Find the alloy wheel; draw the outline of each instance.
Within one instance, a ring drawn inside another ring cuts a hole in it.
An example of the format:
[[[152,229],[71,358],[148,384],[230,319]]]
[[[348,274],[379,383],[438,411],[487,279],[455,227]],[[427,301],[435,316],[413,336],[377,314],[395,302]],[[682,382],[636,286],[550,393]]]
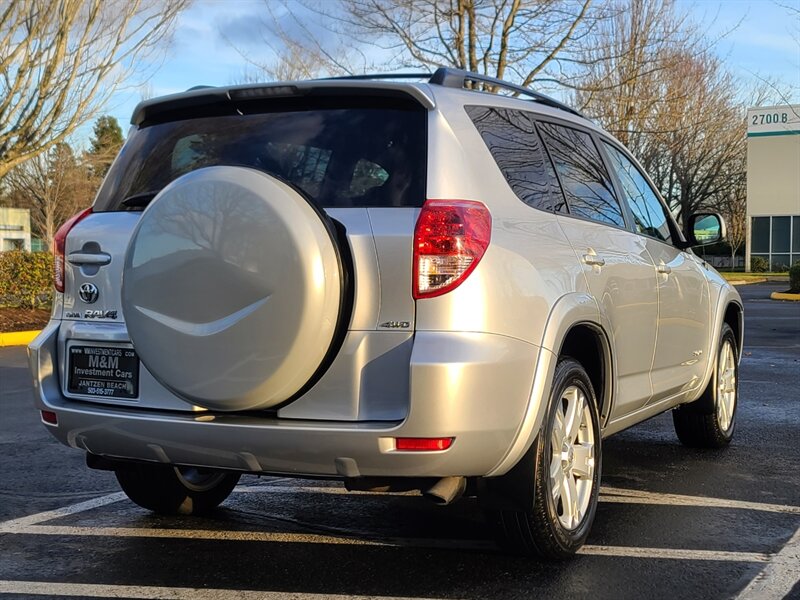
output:
[[[577,528],[585,516],[589,507],[593,490],[595,465],[595,432],[586,394],[577,385],[571,385],[563,391],[560,402],[555,411],[551,425],[551,456],[549,474],[550,494],[561,525],[569,531]]]
[[[736,359],[732,344],[726,339],[721,348],[718,361],[716,414],[720,430],[727,432],[732,425],[736,403],[737,388],[736,373]]]

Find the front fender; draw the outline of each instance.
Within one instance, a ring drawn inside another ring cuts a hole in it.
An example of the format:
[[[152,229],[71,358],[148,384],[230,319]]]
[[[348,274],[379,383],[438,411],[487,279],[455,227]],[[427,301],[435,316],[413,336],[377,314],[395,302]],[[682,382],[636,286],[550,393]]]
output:
[[[716,287],[717,293],[717,298],[714,306],[712,327],[709,332],[708,358],[706,368],[701,383],[697,390],[697,395],[688,402],[696,400],[707,387],[711,379],[716,363],[716,354],[720,341],[721,328],[725,319],[725,315],[730,305],[735,305],[738,309],[738,337],[737,341],[738,351],[737,361],[741,362],[744,334],[744,312],[742,300],[735,288],[726,282],[718,283],[715,279],[709,282],[709,287],[712,292]]]

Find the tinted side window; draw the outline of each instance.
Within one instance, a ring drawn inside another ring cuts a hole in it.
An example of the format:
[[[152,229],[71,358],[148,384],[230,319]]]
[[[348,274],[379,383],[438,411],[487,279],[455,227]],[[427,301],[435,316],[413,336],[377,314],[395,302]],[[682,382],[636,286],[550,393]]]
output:
[[[604,142],[613,168],[619,178],[624,196],[633,214],[637,232],[670,243],[672,239],[667,215],[663,206],[643,175],[627,157],[614,147]]]
[[[551,163],[544,151],[533,121],[525,112],[521,111],[475,106],[467,106],[466,110],[478,130],[510,187],[521,200],[532,207],[547,211],[566,212],[566,206]]]
[[[577,130],[548,123],[538,123],[544,140],[558,172],[567,201],[571,213],[588,219],[624,227],[624,220],[620,206],[614,194],[611,182],[598,150],[589,134]]]

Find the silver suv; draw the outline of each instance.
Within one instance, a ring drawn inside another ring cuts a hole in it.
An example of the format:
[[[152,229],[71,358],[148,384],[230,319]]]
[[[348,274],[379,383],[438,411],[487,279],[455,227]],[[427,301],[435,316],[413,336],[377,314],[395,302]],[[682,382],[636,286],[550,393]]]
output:
[[[444,505],[465,494],[477,496],[501,542],[514,551],[556,558],[573,554],[586,539],[597,507],[603,438],[672,408],[678,439],[690,446],[722,447],[733,437],[737,404],[737,370],[742,340],[742,304],[737,292],[689,248],[722,239],[725,226],[716,214],[693,215],[681,232],[644,171],[619,142],[574,110],[539,93],[465,71],[440,69],[422,84],[372,77],[199,89],[143,102],[134,110],[132,131],[91,207],[62,226],[55,243],[55,303],[51,322],[29,348],[42,422],[59,441],[86,452],[89,467],[114,470],[124,492],[141,507],[164,513],[202,514],[225,500],[243,473],[340,478],[351,489],[415,489]]]

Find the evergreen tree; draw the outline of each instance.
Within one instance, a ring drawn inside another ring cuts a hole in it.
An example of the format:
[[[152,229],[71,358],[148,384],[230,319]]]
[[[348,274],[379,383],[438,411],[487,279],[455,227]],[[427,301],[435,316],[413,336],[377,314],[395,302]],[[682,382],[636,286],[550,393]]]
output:
[[[93,129],[93,137],[90,141],[91,147],[87,154],[88,161],[91,165],[95,175],[99,178],[104,177],[122,145],[124,141],[122,130],[116,118],[109,115],[103,115],[96,120]]]

